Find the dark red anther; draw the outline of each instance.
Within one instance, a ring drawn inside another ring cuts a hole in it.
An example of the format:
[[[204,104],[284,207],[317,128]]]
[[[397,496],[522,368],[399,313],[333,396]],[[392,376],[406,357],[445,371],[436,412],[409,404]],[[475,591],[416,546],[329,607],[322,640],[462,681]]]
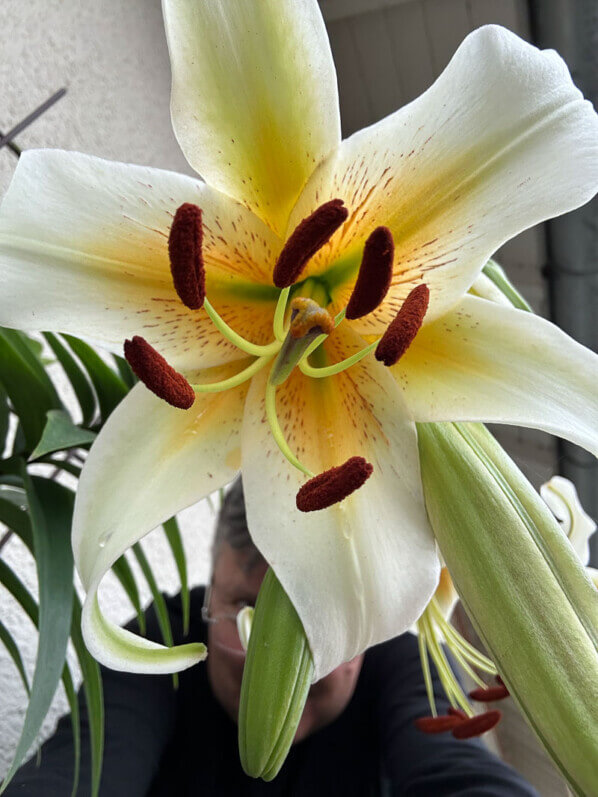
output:
[[[504,681],[498,673],[495,677],[496,682],[502,685],[505,685]]]
[[[372,312],[382,303],[390,287],[393,269],[394,249],[394,243],[391,231],[386,227],[380,226],[371,233],[366,242],[357,279],[346,309],[346,318],[352,320],[360,318]]]
[[[428,734],[433,734],[442,733],[456,728],[462,721],[459,717],[451,715],[431,716],[422,717],[415,720],[415,726],[421,731]]]
[[[467,720],[468,716],[464,710],[451,706],[450,706],[447,713],[452,716],[458,717],[463,720]]]
[[[387,366],[394,365],[406,352],[419,331],[428,308],[429,300],[429,288],[424,284],[420,284],[410,292],[394,319],[389,326],[379,342],[375,352],[376,359],[383,362]]]
[[[277,288],[286,288],[296,282],[308,261],[331,238],[334,233],[348,217],[348,212],[341,199],[333,199],[320,206],[309,216],[302,220],[285,243],[274,268],[273,281]]]
[[[499,710],[492,710],[460,722],[452,731],[453,736],[458,739],[466,739],[481,735],[495,727],[500,720],[502,715]]]
[[[160,398],[175,407],[183,409],[189,409],[195,401],[195,394],[191,386],[183,376],[172,368],[160,354],[143,338],[135,335],[132,340],[126,340],[124,344],[124,356],[138,378],[145,384],[147,388]]]
[[[307,512],[321,510],[341,501],[363,485],[373,471],[373,466],[362,457],[354,456],[341,465],[330,469],[312,478],[301,487],[296,496],[296,506],[300,511]]]
[[[184,305],[191,309],[198,309],[202,307],[205,296],[205,271],[202,252],[203,231],[202,226],[202,210],[192,203],[184,203],[176,211],[170,231],[168,243],[171,271],[176,292]]]
[[[472,699],[478,702],[494,702],[509,697],[510,694],[507,688],[504,684],[498,684],[500,685],[484,688],[477,688],[470,692],[469,695]]]

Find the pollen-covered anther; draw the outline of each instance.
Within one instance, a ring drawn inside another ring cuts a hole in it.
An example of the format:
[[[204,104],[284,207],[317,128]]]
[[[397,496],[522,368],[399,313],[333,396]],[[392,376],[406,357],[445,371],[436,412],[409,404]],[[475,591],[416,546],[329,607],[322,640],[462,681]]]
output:
[[[500,685],[484,688],[476,688],[469,693],[470,698],[478,702],[492,702],[504,699],[510,696],[510,694],[507,688],[504,684],[498,684]]]
[[[375,351],[376,359],[383,362],[386,366],[393,366],[406,352],[421,328],[429,303],[429,289],[424,283],[415,287],[409,294],[395,317],[380,340]]]
[[[371,233],[366,242],[357,279],[346,309],[346,319],[353,320],[360,318],[374,311],[383,301],[390,287],[393,269],[394,249],[394,243],[391,231],[386,227],[380,226]]]
[[[334,328],[334,320],[327,311],[310,298],[304,297],[296,297],[291,302],[291,321],[289,329],[291,336],[296,339],[302,338],[314,331],[318,334],[330,334]]]
[[[296,496],[296,505],[299,510],[305,512],[315,511],[327,508],[341,501],[361,487],[373,472],[373,466],[362,457],[354,456],[341,465],[330,469],[312,478],[301,487]]]
[[[318,207],[312,214],[301,221],[286,242],[277,260],[273,274],[274,285],[279,288],[286,288],[296,282],[307,263],[320,248],[325,245],[332,236],[348,217],[348,211],[341,199],[333,199]]]
[[[447,731],[452,730],[458,726],[463,721],[459,716],[451,715],[443,715],[439,716],[428,716],[417,718],[414,723],[418,730],[428,734],[434,734],[443,733]]]
[[[124,356],[136,375],[150,391],[173,406],[182,409],[189,409],[195,401],[195,394],[191,386],[184,377],[168,364],[164,358],[141,336],[135,336],[130,340],[126,340],[124,344]]]
[[[168,245],[171,271],[176,292],[184,305],[191,309],[198,309],[202,307],[205,297],[205,271],[202,250],[203,237],[202,220],[202,210],[192,203],[184,203],[176,211],[169,235]]]
[[[499,710],[492,710],[459,722],[457,726],[453,728],[452,735],[458,739],[466,739],[481,735],[490,730],[497,725],[501,718],[502,714]]]

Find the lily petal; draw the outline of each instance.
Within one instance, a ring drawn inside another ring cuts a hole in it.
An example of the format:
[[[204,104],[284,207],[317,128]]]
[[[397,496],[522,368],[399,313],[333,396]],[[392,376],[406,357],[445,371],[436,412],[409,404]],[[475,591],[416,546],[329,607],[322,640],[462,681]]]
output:
[[[272,267],[279,244],[269,229],[244,207],[195,179],[161,170],[111,162],[77,153],[54,150],[30,150],[22,154],[10,186],[0,208],[0,261],[3,277],[0,324],[28,330],[52,330],[85,336],[121,354],[124,339],[139,333],[177,368],[217,365],[239,357],[238,350],[226,343],[203,311],[189,311],[174,291],[167,249],[168,234],[176,208],[186,201],[202,206],[204,219],[204,258],[208,275],[208,286],[226,320],[232,323],[248,314],[253,301],[247,293],[264,292],[262,304],[271,311],[243,324],[254,331],[255,343],[268,342],[274,305],[270,293]]]
[[[540,492],[542,498],[560,523],[563,530],[571,543],[581,562],[585,565],[589,564],[590,554],[589,539],[596,530],[596,523],[585,511],[580,501],[574,484],[568,479],[555,475],[547,482],[541,485]]]
[[[422,612],[438,583],[439,567],[434,540],[426,518],[421,489],[415,429],[390,374],[373,359],[366,359],[338,376],[309,380],[296,370],[277,393],[278,417],[290,447],[312,472],[321,472],[344,461],[351,455],[364,456],[375,468],[367,483],[343,501],[327,509],[304,514],[295,509],[295,494],[307,478],[288,463],[274,443],[264,416],[264,395],[267,373],[254,377],[247,400],[243,429],[243,457],[242,470],[249,529],[256,545],[272,566],[302,620],[313,653],[317,680],[370,646],[405,631]],[[326,345],[332,362],[353,354],[364,343],[346,329],[344,336],[339,329]]]
[[[232,480],[239,469],[241,420],[247,385],[222,393],[198,395],[192,408],[185,411],[172,408],[138,384],[112,414],[92,447],[79,483],[73,522],[73,544],[76,566],[87,594],[83,610],[82,627],[87,646],[92,654],[109,667],[136,672],[169,672],[186,667],[198,660],[183,650],[181,654],[153,645],[148,656],[148,642],[120,630],[102,615],[97,602],[98,585],[115,560],[138,540],[169,517]],[[236,369],[229,365],[209,371],[209,379],[226,378]],[[197,381],[206,381],[204,372],[197,374]]]
[[[504,28],[486,25],[467,37],[435,84],[419,98],[393,114],[347,139],[313,176],[292,215],[302,219],[320,203],[334,196],[343,199],[351,214],[345,225],[311,263],[311,274],[329,269],[342,286],[341,276],[348,280],[335,297],[338,306],[346,302],[354,283],[365,239],[378,224],[389,227],[395,239],[395,260],[393,282],[387,298],[379,310],[352,325],[363,334],[380,332],[388,324],[415,283],[425,282],[431,290],[429,321],[454,305],[474,281],[489,257],[501,244],[523,230],[543,220],[563,213],[588,201],[598,188],[598,116],[573,84],[565,63],[554,51],[540,51]]]
[[[518,425],[543,430],[567,439],[598,455],[598,355],[576,342],[550,322],[528,312],[506,307],[472,296],[465,296],[457,308],[431,324],[424,325],[408,351],[392,370],[403,391],[413,417],[418,421],[479,421]]]
[[[280,234],[284,233],[291,208],[314,168],[341,141],[336,75],[325,27],[316,0],[207,0],[163,0],[163,9],[172,69],[172,93],[171,108],[174,131],[189,163],[212,185],[245,204]]]

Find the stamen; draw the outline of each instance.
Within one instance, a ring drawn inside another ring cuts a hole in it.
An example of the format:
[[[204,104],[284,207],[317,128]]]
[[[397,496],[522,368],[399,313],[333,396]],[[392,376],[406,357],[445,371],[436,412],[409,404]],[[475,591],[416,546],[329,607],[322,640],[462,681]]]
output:
[[[421,731],[428,734],[437,734],[452,730],[461,724],[462,720],[458,716],[450,715],[443,715],[441,716],[429,716],[417,718],[414,722],[415,726]]]
[[[462,721],[452,730],[452,735],[458,739],[466,739],[481,735],[490,730],[497,725],[501,718],[502,714],[499,710],[492,710]]]
[[[138,378],[145,384],[147,388],[160,398],[175,407],[188,410],[193,404],[195,399],[195,393],[183,375],[174,370],[157,351],[140,336],[134,336],[132,340],[125,340],[124,347],[124,356]]]
[[[314,378],[320,378],[332,376],[342,372],[358,362],[370,353],[377,345],[377,340],[371,344],[353,355],[339,362],[329,366],[315,367],[310,365],[305,357],[299,364],[300,370],[307,376]]]
[[[420,329],[429,303],[429,288],[424,284],[420,284],[410,292],[396,316],[389,326],[378,344],[375,355],[377,360],[381,361],[387,366],[394,365],[404,355]]]
[[[266,386],[265,397],[265,406],[266,416],[274,439],[280,450],[290,463],[310,478],[314,474],[299,461],[290,448],[285,438],[279,423],[276,411],[276,386],[269,380]]]
[[[232,377],[217,382],[191,385],[192,389],[197,393],[205,393],[225,391],[238,386],[251,378],[270,362],[271,356],[256,358],[250,365]]]
[[[307,512],[321,510],[341,501],[362,486],[369,477],[373,471],[373,466],[362,457],[354,456],[347,460],[344,464],[330,469],[314,477],[301,487],[296,496],[296,504],[299,511]]]
[[[390,287],[393,269],[394,243],[391,231],[386,227],[381,226],[375,229],[367,239],[357,279],[346,309],[346,319],[353,320],[360,318],[372,312],[382,303]]]
[[[348,212],[341,199],[333,199],[323,204],[297,226],[285,244],[279,256],[273,272],[273,281],[276,287],[281,288],[289,287],[296,282],[308,261],[332,236],[348,217]]]
[[[205,272],[202,253],[203,232],[202,227],[202,210],[192,203],[184,203],[176,211],[169,235],[168,243],[171,271],[176,292],[183,303],[190,309],[199,309],[203,304],[205,296]]]
[[[468,720],[468,715],[464,711],[458,708],[451,706],[450,705],[447,711],[449,715],[457,717],[463,720]]]
[[[245,339],[231,328],[220,316],[205,296],[204,303],[204,308],[212,321],[216,327],[226,339],[242,351],[250,355],[260,357],[272,355],[280,349],[280,343],[276,340],[266,345],[255,344]]]
[[[493,702],[504,699],[511,695],[505,685],[499,685],[491,687],[474,689],[469,694],[470,698],[478,702]]]

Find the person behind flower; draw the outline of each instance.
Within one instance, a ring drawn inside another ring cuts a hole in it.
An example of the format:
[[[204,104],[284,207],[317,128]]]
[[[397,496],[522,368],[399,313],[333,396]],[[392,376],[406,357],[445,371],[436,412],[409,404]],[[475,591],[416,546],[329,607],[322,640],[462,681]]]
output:
[[[207,666],[197,666],[180,674],[179,688],[174,690],[170,676],[141,676],[102,668],[107,727],[101,794],[107,797],[134,797],[144,795],[295,795],[411,795],[437,797],[444,795],[502,795],[529,797],[537,793],[478,740],[458,740],[449,734],[430,735],[419,732],[413,722],[429,710],[415,636],[408,632],[341,665],[312,686],[289,758],[277,778],[271,784],[245,776],[238,758],[236,722],[245,654],[238,634],[236,617],[241,608],[254,603],[268,565],[252,543],[247,527],[242,487],[239,479],[225,496],[219,517],[213,551],[213,574],[209,588],[196,587],[191,594],[191,626],[189,637],[209,644]],[[62,718],[54,736],[43,746],[40,767],[33,758],[16,776],[6,795],[61,797],[71,792],[73,757],[69,717]],[[83,719],[80,794],[87,794],[89,779],[88,730]],[[183,639],[180,600],[176,596],[167,600],[176,644]],[[156,614],[151,608],[147,620],[147,636],[160,639]],[[449,707],[435,673],[434,683],[438,708],[443,712]]]

